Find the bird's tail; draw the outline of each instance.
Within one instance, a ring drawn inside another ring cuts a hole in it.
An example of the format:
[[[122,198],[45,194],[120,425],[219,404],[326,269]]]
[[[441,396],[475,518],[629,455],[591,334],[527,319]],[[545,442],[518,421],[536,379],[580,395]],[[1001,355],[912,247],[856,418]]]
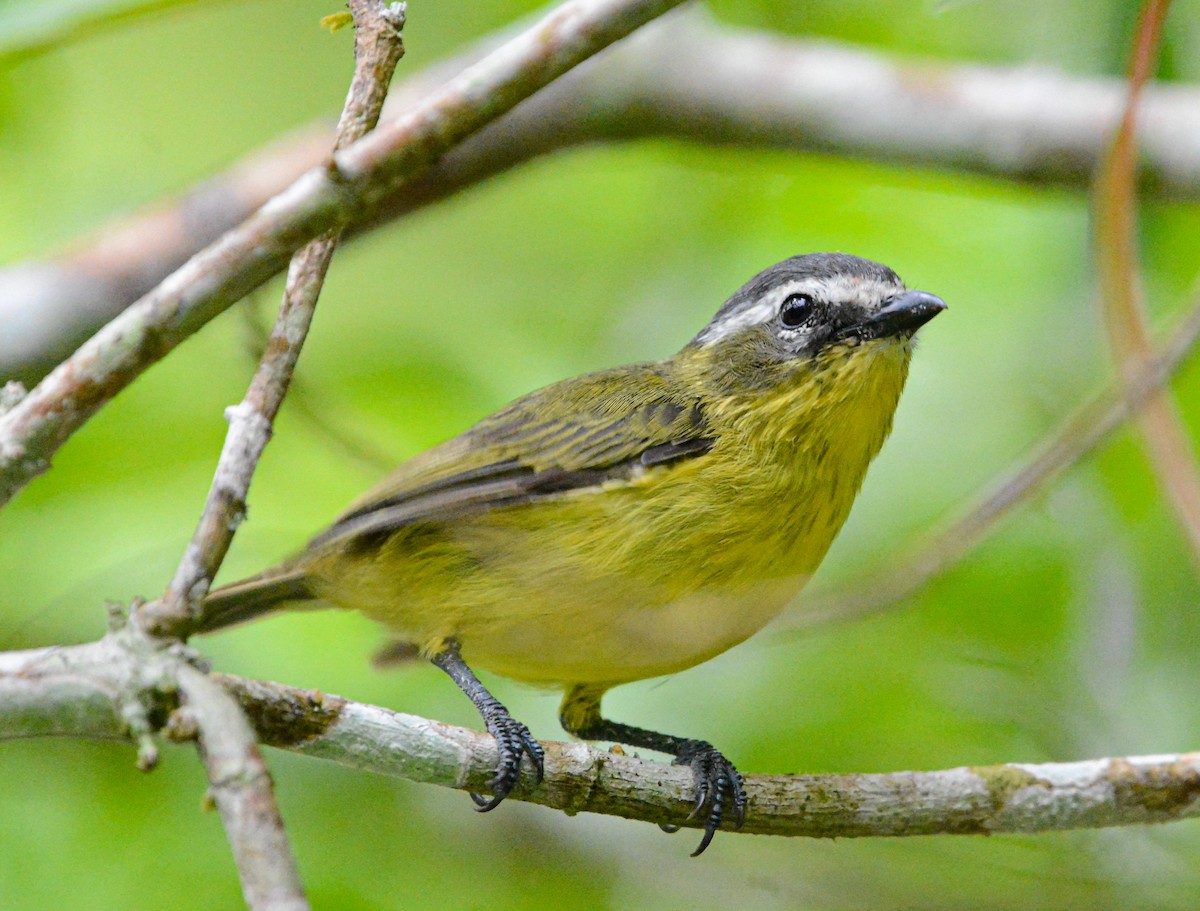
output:
[[[207,633],[249,620],[301,601],[309,601],[317,598],[304,571],[295,567],[282,566],[215,589],[205,598],[202,613],[192,630],[197,633]]]

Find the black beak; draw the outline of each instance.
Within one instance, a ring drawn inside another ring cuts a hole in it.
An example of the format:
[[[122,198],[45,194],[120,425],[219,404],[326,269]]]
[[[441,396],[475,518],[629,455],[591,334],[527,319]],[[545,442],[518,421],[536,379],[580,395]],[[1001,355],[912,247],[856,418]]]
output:
[[[897,295],[880,310],[858,325],[849,328],[843,333],[846,338],[854,337],[865,341],[913,333],[932,318],[948,307],[939,297],[922,291],[910,290]]]

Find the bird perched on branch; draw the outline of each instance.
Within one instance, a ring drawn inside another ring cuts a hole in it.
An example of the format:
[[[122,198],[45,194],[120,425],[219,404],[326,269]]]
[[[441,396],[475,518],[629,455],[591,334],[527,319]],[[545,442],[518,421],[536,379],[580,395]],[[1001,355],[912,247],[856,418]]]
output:
[[[499,765],[488,796],[472,795],[481,810],[491,810],[514,789],[525,756],[541,781],[543,748],[482,684],[471,667],[565,691],[560,716],[564,729],[582,739],[611,741],[670,754],[695,775],[694,815],[703,814],[702,853],[729,812],[739,825],[748,803],[739,771],[709,742],[658,733],[608,720],[600,712],[601,697],[611,686],[691,668],[741,642],[778,614],[814,573],[848,514],[869,465],[887,437],[907,373],[915,331],[946,307],[939,297],[907,289],[891,268],[850,255],[820,253],[792,257],[759,273],[733,295],[690,343],[671,357],[568,379],[524,396],[456,437],[407,461],[360,499],[295,557],[254,577],[215,590],[208,596],[196,631],[212,630],[299,602],[318,601],[361,612],[387,626],[396,641],[444,670],[474,703],[499,747]]]

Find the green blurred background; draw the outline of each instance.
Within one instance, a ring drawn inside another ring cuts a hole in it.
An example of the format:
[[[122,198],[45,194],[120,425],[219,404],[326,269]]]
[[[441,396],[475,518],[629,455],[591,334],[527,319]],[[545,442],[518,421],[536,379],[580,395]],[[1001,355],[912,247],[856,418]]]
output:
[[[304,406],[396,461],[446,437],[519,394],[569,374],[669,353],[691,337],[725,296],[758,269],[793,253],[837,248],[881,260],[952,307],[925,331],[894,433],[815,586],[835,590],[881,564],[1033,442],[1111,374],[1096,314],[1084,194],[773,151],[715,150],[660,142],[565,153],[498,179],[345,248],[336,259],[299,374]],[[883,771],[1178,751],[1200,748],[1197,574],[1133,434],[1125,433],[1020,512],[954,570],[890,614],[799,635],[770,630],[708,664],[671,678],[622,687],[605,704],[614,718],[714,740],[747,772]],[[278,794],[315,907],[340,908],[1193,908],[1200,893],[1200,823],[1035,836],[836,841],[722,835],[701,861],[688,860],[692,834],[671,838],[648,825],[515,804],[480,817],[461,793],[370,776],[272,751]],[[318,28],[333,1],[178,6],[0,65],[0,262],[40,255],[123,211],[187,187],[287,129],[338,112],[348,79],[351,37]],[[279,282],[257,294],[258,316],[232,310],[144,376],[64,447],[54,467],[0,514],[0,649],[86,641],[104,630],[104,601],[160,592],[194,526],[225,430],[221,409],[240,399],[253,366],[251,321],[269,318]],[[190,749],[167,748],[161,769],[142,776],[129,747],[53,740],[0,745],[0,905],[7,909],[238,908],[241,895],[218,818],[200,810],[204,774]],[[1035,62],[1082,74],[1121,74],[1137,7],[1133,2],[722,2],[711,8],[724,21],[866,45],[884,53],[1001,64]],[[382,636],[356,616],[321,613],[270,620],[202,642],[219,669],[328,691],[474,727],[472,706],[434,669],[379,672],[366,661]],[[354,461],[294,405],[286,406],[251,493],[251,509],[221,578],[252,572],[297,547],[383,471]],[[1148,203],[1141,227],[1154,320],[1161,326],[1186,303],[1195,273],[1196,207]],[[535,9],[534,2],[411,3],[400,77]],[[1167,27],[1164,77],[1200,79],[1200,3],[1177,3]],[[541,737],[558,738],[557,697],[489,677],[497,695]],[[1174,386],[1189,427],[1200,421],[1200,372],[1186,368]],[[20,3],[0,5],[19,44]]]

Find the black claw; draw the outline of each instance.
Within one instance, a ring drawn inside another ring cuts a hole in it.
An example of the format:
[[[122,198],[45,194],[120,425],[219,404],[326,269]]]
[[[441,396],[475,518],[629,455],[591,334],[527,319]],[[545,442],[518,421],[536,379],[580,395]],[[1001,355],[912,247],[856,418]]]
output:
[[[431,657],[432,663],[448,674],[477,707],[488,730],[496,740],[499,756],[496,774],[488,783],[492,793],[491,797],[474,793],[469,794],[480,812],[487,812],[495,808],[512,792],[519,780],[522,755],[528,756],[534,767],[537,784],[542,782],[544,774],[544,750],[534,738],[527,727],[514,719],[503,705],[491,695],[463,660],[456,641],[448,638],[442,650]]]
[[[740,828],[744,821],[747,800],[744,790],[742,777],[734,765],[712,746],[704,741],[688,741],[679,751],[674,764],[690,766],[695,779],[694,806],[687,819],[695,818],[707,807],[703,838],[691,857],[697,857],[706,850],[723,820],[728,799],[732,799],[735,828]]]
[[[711,842],[716,832],[716,826],[711,824],[706,824],[703,836],[699,845],[690,855],[690,857],[697,857],[705,851]]]
[[[527,756],[534,766],[536,783],[540,783],[544,776],[544,750],[525,725],[515,720],[500,703],[493,700],[482,713],[488,730],[496,740],[499,753],[499,760],[496,774],[488,783],[493,796],[489,798],[475,793],[469,794],[480,812],[488,812],[500,804],[514,789],[520,778],[520,766],[522,755]]]
[[[478,812],[487,812],[495,808],[507,795],[497,795],[491,798],[474,792],[469,792],[469,796],[476,805]]]
[[[521,738],[525,753],[534,765],[535,771],[535,784],[541,784],[544,778],[544,750],[538,741],[534,738],[525,726],[521,724],[522,732]]]
[[[731,824],[739,828],[745,820],[747,801],[742,777],[733,764],[707,742],[681,738],[607,720],[600,713],[600,698],[605,688],[594,685],[578,685],[569,690],[563,701],[560,716],[564,729],[584,740],[604,740],[654,750],[674,756],[674,764],[687,766],[692,770],[694,784],[692,809],[687,819],[704,818],[703,837],[693,856],[698,856],[707,848],[724,820],[727,811],[732,805]],[[668,832],[678,831],[679,826],[660,824],[660,828]]]

